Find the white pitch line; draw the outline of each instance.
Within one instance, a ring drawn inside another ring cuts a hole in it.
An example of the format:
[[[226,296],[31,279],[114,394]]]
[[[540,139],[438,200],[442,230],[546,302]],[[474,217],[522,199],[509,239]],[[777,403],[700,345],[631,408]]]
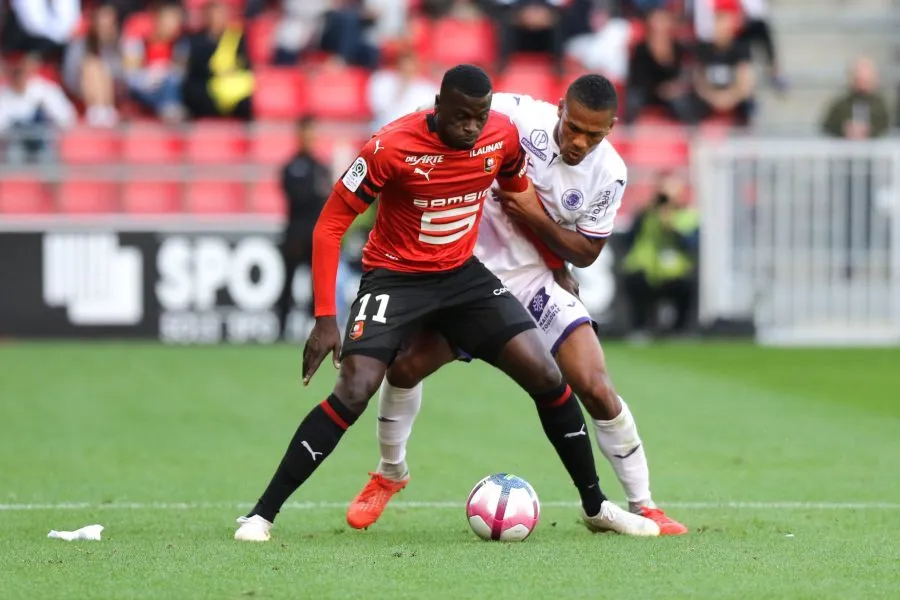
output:
[[[228,502],[120,502],[102,503],[76,502],[61,502],[57,503],[16,503],[0,504],[0,511],[14,512],[19,511],[90,510],[206,510],[224,509],[245,510],[252,507],[252,503]],[[673,502],[661,504],[663,508],[695,510],[728,509],[739,510],[900,510],[900,503],[888,502],[799,502],[781,501],[767,502],[745,501],[723,501],[719,502]],[[456,501],[400,501],[391,503],[391,507],[395,509],[463,509],[464,503]],[[323,510],[346,509],[347,502],[293,502],[285,505],[284,509],[303,510]],[[541,502],[542,507],[561,508],[577,508],[580,504],[570,501]]]

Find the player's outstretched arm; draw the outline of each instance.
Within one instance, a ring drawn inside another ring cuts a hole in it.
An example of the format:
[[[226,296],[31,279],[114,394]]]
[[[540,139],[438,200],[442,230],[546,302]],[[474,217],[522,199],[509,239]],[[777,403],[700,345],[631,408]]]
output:
[[[358,213],[351,207],[336,193],[332,193],[325,205],[316,224],[313,234],[312,274],[316,321],[304,348],[303,359],[303,382],[306,386],[327,355],[331,352],[335,368],[339,367],[339,359],[341,352],[341,339],[336,320],[336,280],[340,257],[341,240]]]

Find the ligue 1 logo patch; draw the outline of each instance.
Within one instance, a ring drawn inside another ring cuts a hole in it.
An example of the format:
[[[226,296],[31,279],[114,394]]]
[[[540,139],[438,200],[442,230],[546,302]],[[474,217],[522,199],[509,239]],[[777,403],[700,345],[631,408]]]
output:
[[[576,189],[569,189],[563,193],[561,200],[564,207],[569,210],[576,210],[583,205],[584,198],[582,193]]]
[[[494,156],[489,156],[484,158],[484,171],[487,173],[493,173],[498,165],[498,159]]]
[[[364,321],[360,320],[354,322],[350,329],[349,338],[354,341],[359,339],[363,335],[364,329]]]

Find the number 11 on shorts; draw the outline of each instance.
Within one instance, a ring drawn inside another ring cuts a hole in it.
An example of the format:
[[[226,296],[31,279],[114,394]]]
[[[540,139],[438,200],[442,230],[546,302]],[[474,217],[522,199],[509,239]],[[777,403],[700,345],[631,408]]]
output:
[[[372,317],[373,322],[384,324],[386,323],[386,312],[390,296],[387,294],[381,294],[374,297],[378,304],[377,311]],[[360,302],[360,310],[353,321],[367,321],[366,311],[372,294],[368,293],[361,297]]]

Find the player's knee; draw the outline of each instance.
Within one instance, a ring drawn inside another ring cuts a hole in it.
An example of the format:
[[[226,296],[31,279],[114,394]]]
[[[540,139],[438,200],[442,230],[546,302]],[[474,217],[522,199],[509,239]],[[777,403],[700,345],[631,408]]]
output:
[[[555,389],[563,383],[563,378],[559,369],[553,360],[544,360],[535,364],[531,371],[531,390],[534,392],[542,392]]]
[[[421,361],[414,356],[407,356],[402,359],[395,361],[387,371],[387,381],[393,386],[398,388],[407,389],[415,387],[423,378],[423,371]]]
[[[621,409],[617,394],[607,373],[601,372],[592,374],[579,381],[570,382],[579,398],[587,411],[594,419],[603,420],[612,420],[618,415]]]
[[[384,370],[362,368],[350,369],[342,369],[335,390],[335,394],[346,407],[357,415],[362,414],[367,406],[370,399],[378,390],[384,375]]]

